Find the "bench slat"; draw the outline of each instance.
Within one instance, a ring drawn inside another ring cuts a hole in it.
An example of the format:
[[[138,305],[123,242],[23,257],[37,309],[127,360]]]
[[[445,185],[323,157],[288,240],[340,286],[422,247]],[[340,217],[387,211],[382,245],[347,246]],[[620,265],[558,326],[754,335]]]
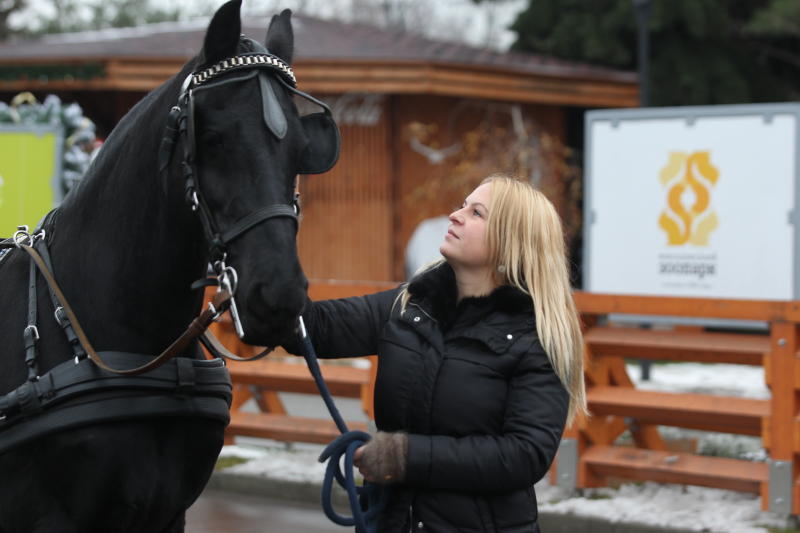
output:
[[[593,446],[583,454],[582,460],[592,473],[602,476],[613,476],[636,480],[695,485],[755,493],[759,493],[761,483],[768,481],[768,467],[766,463],[757,463],[741,460],[726,458],[698,456],[693,454],[646,450],[611,446]]]
[[[228,366],[232,379],[236,383],[255,385],[272,390],[312,394],[319,394],[309,370],[305,364],[265,360],[250,362],[230,362]],[[362,389],[370,383],[370,369],[336,365],[321,365],[321,372],[333,396],[360,398]]]
[[[768,336],[746,334],[661,330],[650,330],[634,328],[594,327],[587,330],[584,335],[585,342],[590,346],[593,356],[618,356],[630,358],[741,364],[758,366],[762,365],[764,354],[770,350],[770,340]]]
[[[233,411],[231,415],[231,422],[226,431],[228,434],[270,439],[288,442],[303,442],[321,444],[328,444],[340,435],[335,423],[331,420],[305,417],[289,416],[278,414]],[[352,430],[368,431],[366,423],[354,421],[346,421],[348,428]]]
[[[591,412],[596,415],[610,415],[632,417],[641,423],[662,425],[757,436],[761,435],[762,419],[769,416],[770,402],[767,400],[695,394],[683,394],[651,391],[622,387],[598,386],[587,389],[587,398]]]

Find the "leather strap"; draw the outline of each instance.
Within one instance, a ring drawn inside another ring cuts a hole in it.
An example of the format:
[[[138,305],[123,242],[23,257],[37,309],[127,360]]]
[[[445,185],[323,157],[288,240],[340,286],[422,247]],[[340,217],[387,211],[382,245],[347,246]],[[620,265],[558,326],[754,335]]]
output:
[[[283,217],[292,218],[297,224],[297,215],[294,208],[283,204],[275,204],[257,210],[240,219],[230,228],[222,234],[221,238],[222,244],[227,244],[251,228],[257,225],[261,222],[272,218]]]
[[[28,375],[28,381],[35,381],[39,374],[37,360],[37,351],[36,347],[39,339],[39,335],[37,325],[37,282],[36,284],[37,272],[36,266],[32,260],[29,267],[28,307],[28,321],[23,333],[25,353],[25,359]]]
[[[56,295],[73,327],[78,338],[92,361],[99,367],[107,371],[124,375],[134,375],[143,373],[158,367],[184,351],[192,341],[198,338],[208,327],[222,310],[226,309],[229,304],[231,297],[230,293],[224,290],[217,291],[210,306],[191,322],[183,334],[158,356],[141,366],[129,369],[113,369],[105,363],[93,348],[62,291],[39,253],[30,246],[21,243],[19,247],[29,254],[38,267],[47,282]]]
[[[245,358],[239,356],[231,352],[215,337],[211,331],[205,331],[199,338],[200,341],[206,349],[210,352],[213,357],[227,359],[242,362],[254,361],[262,358],[270,354],[274,349],[274,347],[268,347],[261,352],[251,357]]]
[[[87,354],[83,347],[61,305],[52,287],[48,283],[48,291],[54,310],[54,315],[57,322],[63,330],[72,349],[74,357],[79,360],[85,358]],[[34,247],[40,254],[49,271],[53,273],[53,268],[52,263],[47,246],[43,238],[34,242]],[[32,260],[31,264],[34,264]]]

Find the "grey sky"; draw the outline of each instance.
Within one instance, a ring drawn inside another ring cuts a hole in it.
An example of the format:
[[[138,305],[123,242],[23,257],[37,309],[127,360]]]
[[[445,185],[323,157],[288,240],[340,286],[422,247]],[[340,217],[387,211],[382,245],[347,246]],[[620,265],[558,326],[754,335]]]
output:
[[[527,0],[505,0],[475,4],[470,0],[244,0],[243,5],[244,16],[270,14],[286,8],[324,18],[334,18],[347,21],[372,22],[385,20],[387,13],[395,20],[402,19],[408,30],[422,33],[426,36],[445,40],[451,40],[504,50],[514,41],[514,34],[506,29],[527,4]],[[52,0],[31,0],[29,8],[11,19],[11,24],[17,26],[36,20],[38,15],[53,13]],[[223,1],[207,0],[184,0],[186,16],[193,18],[213,11]]]

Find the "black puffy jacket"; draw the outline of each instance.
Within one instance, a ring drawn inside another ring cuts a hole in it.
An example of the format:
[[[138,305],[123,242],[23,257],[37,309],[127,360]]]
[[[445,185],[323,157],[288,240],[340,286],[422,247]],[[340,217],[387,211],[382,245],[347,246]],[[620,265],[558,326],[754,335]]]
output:
[[[511,286],[502,286],[486,297],[458,300],[452,268],[445,263],[413,279],[409,285],[411,299],[403,315],[399,314],[398,289],[361,297],[315,302],[304,311],[304,318],[319,357],[363,356],[378,353],[379,360],[375,396],[375,420],[379,430],[408,432],[409,440],[406,481],[392,486],[390,502],[381,517],[379,531],[384,532],[538,532],[534,483],[544,476],[554,458],[565,423],[569,396],[551,366],[537,336],[530,298]]]

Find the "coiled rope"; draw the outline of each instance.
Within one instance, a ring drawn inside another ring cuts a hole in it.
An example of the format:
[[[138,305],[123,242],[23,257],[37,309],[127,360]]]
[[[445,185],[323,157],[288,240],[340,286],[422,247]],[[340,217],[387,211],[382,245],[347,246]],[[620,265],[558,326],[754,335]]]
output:
[[[336,524],[344,526],[355,526],[356,533],[377,533],[377,516],[385,505],[388,491],[386,487],[364,481],[363,487],[357,487],[353,471],[355,451],[370,440],[371,436],[363,431],[349,430],[335,404],[321,373],[314,348],[306,330],[302,317],[299,322],[304,349],[304,357],[322,398],[341,435],[332,442],[324,449],[319,458],[320,463],[328,461],[322,487],[321,497],[323,510],[328,518]],[[344,488],[348,495],[352,516],[342,516],[334,510],[331,497],[334,478]],[[344,455],[344,473],[341,468],[341,459]]]

